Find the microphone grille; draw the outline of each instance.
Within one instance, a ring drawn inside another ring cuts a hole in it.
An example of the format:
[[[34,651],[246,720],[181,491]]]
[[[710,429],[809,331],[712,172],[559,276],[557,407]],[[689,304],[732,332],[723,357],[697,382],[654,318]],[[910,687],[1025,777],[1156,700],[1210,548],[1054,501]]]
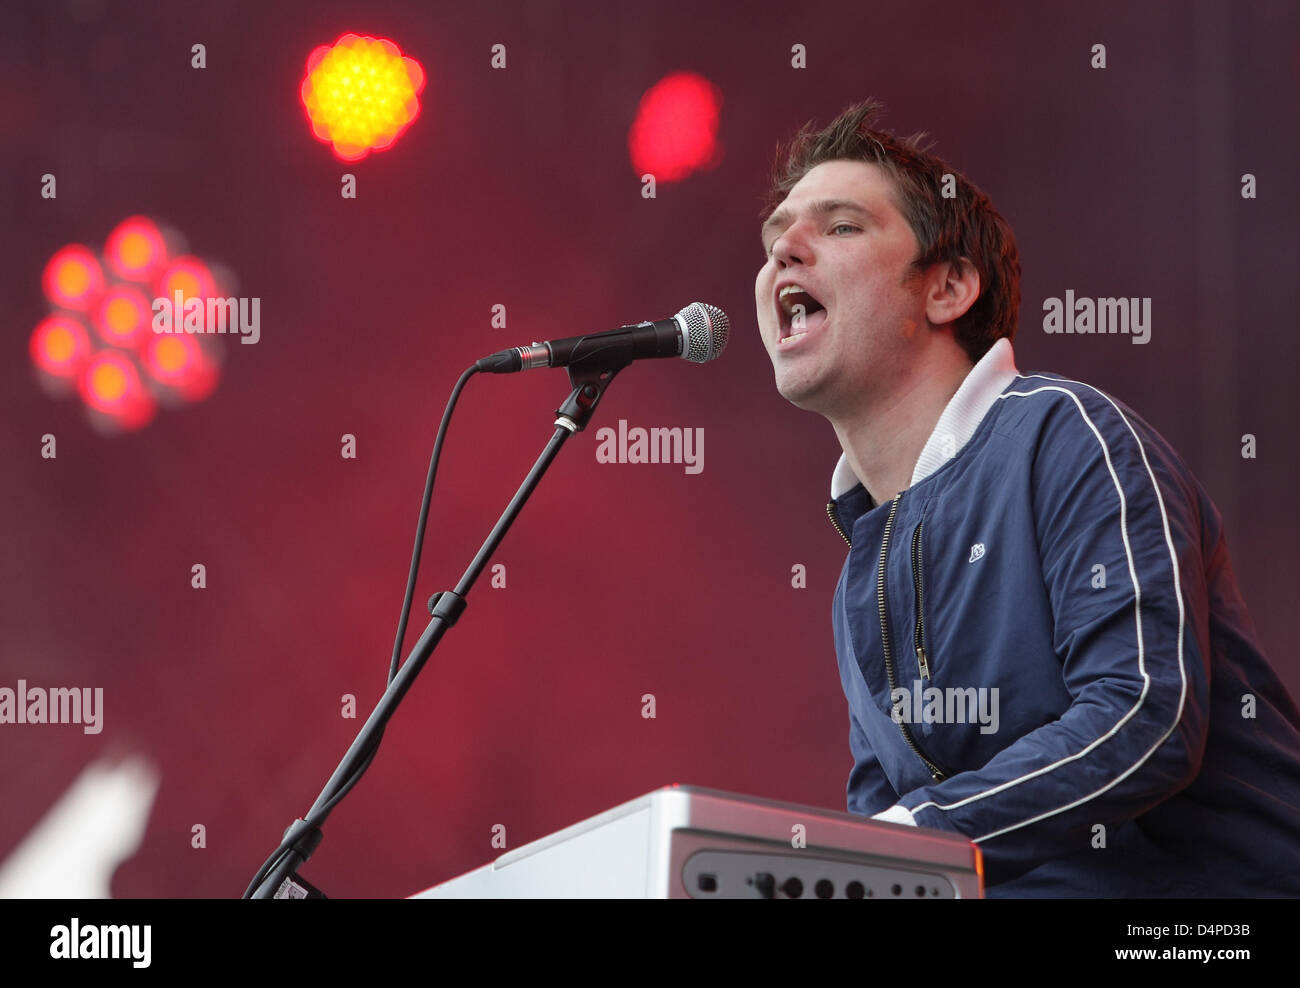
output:
[[[704,303],[694,302],[681,310],[676,316],[684,330],[684,339],[682,357],[690,362],[703,363],[718,357],[726,347],[729,335],[729,319],[721,309]]]

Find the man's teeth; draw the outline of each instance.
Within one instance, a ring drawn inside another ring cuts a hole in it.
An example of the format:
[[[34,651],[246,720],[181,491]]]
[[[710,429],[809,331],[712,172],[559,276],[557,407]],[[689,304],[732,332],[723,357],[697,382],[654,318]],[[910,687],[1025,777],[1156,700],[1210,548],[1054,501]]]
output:
[[[783,287],[779,294],[779,298],[784,299],[788,294],[795,293],[809,294],[801,286],[795,285],[788,285]]]
[[[799,332],[783,338],[779,340],[779,345],[785,345],[803,337],[807,333],[806,332]]]

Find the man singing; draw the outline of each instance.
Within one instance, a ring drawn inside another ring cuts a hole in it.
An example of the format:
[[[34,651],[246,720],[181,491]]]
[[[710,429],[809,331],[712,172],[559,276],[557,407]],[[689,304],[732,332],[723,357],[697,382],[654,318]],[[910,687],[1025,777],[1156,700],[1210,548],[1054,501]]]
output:
[[[756,279],[757,321],[783,397],[830,420],[843,452],[833,475],[829,519],[849,547],[833,603],[834,632],[854,762],[847,789],[849,811],[964,834],[982,850],[989,896],[1300,896],[1300,711],[1267,663],[1233,575],[1219,511],[1168,443],[1127,406],[1089,385],[1052,374],[1018,372],[1012,348],[1019,305],[1019,257],[1012,232],[984,193],[918,143],[870,127],[881,106],[869,100],[850,108],[822,131],[806,125],[779,161],[761,237],[766,259]]]

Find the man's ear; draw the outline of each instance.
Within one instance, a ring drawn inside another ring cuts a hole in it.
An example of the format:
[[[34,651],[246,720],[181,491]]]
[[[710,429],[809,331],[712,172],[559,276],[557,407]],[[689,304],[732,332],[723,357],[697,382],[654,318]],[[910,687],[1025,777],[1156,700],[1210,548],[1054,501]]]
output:
[[[940,262],[932,273],[926,307],[927,318],[932,325],[945,325],[962,317],[972,307],[980,295],[981,281],[978,270],[969,258],[962,257],[960,263]]]

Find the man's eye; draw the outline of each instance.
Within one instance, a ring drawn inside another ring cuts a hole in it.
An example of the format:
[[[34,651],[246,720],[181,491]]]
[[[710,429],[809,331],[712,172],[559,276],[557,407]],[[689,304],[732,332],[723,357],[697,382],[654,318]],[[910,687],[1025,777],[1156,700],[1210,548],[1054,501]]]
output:
[[[851,224],[845,223],[841,223],[836,225],[832,228],[832,232],[836,232],[840,230],[845,229],[852,231],[856,231],[858,228]]]

